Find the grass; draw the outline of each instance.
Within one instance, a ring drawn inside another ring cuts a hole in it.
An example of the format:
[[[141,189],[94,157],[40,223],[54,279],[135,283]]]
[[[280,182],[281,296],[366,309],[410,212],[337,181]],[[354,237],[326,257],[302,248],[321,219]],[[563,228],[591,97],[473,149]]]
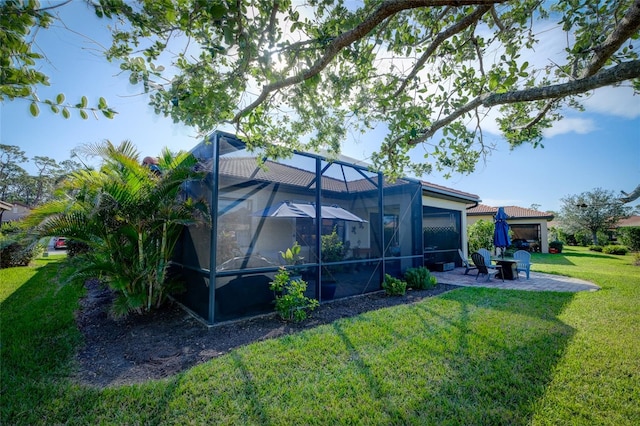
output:
[[[603,290],[593,293],[544,293],[465,288],[410,306],[402,306],[371,312],[297,334],[246,346],[166,380],[101,390],[77,386],[68,379],[75,349],[82,342],[72,316],[83,289],[58,286],[56,261],[39,261],[35,267],[0,270],[2,376],[0,402],[1,424],[349,424],[589,424],[632,425],[640,422],[640,310],[640,269],[632,264],[633,256],[612,256],[571,247],[559,255],[533,255],[534,270],[574,276],[596,282]]]

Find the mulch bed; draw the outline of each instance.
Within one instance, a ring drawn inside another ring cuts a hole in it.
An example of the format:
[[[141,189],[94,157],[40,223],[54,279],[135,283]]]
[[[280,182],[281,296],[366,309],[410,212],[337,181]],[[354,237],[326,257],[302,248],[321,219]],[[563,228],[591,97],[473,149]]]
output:
[[[79,383],[100,388],[111,386],[140,383],[150,380],[170,377],[193,366],[224,354],[235,348],[254,342],[294,333],[373,310],[403,304],[415,303],[459,287],[447,284],[437,284],[435,288],[427,290],[411,290],[403,297],[390,297],[380,292],[339,300],[324,304],[311,313],[311,317],[300,323],[295,324],[283,322],[275,314],[208,327],[195,319],[176,304],[169,304],[160,310],[146,316],[133,316],[116,321],[107,314],[114,295],[95,281],[87,281],[87,295],[80,302],[80,308],[77,314],[77,323],[84,337],[84,346],[78,351],[75,380]]]

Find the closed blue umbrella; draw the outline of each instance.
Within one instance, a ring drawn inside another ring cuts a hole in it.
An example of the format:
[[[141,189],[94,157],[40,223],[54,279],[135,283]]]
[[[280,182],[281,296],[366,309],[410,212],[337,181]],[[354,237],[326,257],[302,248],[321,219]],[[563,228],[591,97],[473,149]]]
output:
[[[502,248],[502,255],[504,258],[504,249],[512,244],[509,235],[509,226],[506,221],[508,217],[504,211],[503,207],[499,207],[494,219],[495,225],[493,240],[494,246]]]

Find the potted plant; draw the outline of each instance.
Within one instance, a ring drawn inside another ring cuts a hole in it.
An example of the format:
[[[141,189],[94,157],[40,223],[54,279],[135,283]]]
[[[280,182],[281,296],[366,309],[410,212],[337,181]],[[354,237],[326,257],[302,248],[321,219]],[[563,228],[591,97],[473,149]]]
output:
[[[338,235],[335,226],[331,234],[323,235],[321,237],[321,258],[323,263],[331,263],[343,260],[345,255],[346,250],[344,244]],[[322,299],[333,299],[335,294],[336,286],[335,273],[340,271],[341,266],[325,266],[323,272],[323,277],[321,285]]]
[[[561,241],[557,240],[553,241],[552,240],[549,244],[549,253],[561,253],[563,248],[563,244]]]

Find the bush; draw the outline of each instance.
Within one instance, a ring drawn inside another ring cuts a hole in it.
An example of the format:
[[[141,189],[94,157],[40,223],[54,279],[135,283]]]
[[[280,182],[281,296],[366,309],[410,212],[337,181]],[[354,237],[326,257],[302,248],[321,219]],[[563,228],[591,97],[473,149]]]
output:
[[[275,308],[281,318],[287,321],[300,322],[308,317],[308,311],[313,310],[319,306],[319,302],[315,299],[304,296],[307,287],[307,283],[301,279],[291,280],[289,271],[281,269],[275,276],[270,285],[271,290],[276,293],[276,299]]]
[[[494,226],[493,222],[485,220],[480,220],[467,227],[469,250],[470,253],[474,252],[481,248],[486,248],[490,250],[493,248],[493,240]]]
[[[592,245],[588,247],[590,251],[601,252],[603,251],[603,247],[598,245]]]
[[[40,255],[44,252],[44,246],[27,238],[20,228],[12,224],[5,224],[0,229],[0,269],[12,267],[27,266],[36,257]]]
[[[382,284],[383,289],[385,290],[387,295],[396,296],[404,295],[406,292],[407,283],[397,278],[393,277],[388,274],[385,274],[385,279]]]
[[[618,228],[617,231],[620,241],[632,251],[640,251],[640,227],[624,227],[622,228]]]
[[[563,248],[563,244],[561,241],[555,240],[557,241],[552,241],[549,243],[549,247],[550,249],[553,248],[557,250],[559,254],[560,253],[561,253]]]
[[[423,267],[417,268],[411,268],[406,271],[404,276],[407,286],[407,287],[415,289],[426,289],[434,287],[436,285],[437,281],[436,277],[432,276],[427,268]]]
[[[626,255],[628,251],[628,250],[625,246],[619,245],[608,245],[603,247],[602,252],[607,254],[622,255]]]

